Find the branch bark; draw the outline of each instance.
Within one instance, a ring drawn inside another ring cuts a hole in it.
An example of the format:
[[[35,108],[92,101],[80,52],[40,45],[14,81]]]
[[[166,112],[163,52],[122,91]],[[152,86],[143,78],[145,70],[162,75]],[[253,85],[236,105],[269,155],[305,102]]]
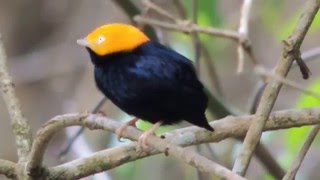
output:
[[[71,114],[70,115],[58,116],[47,122],[38,132],[30,155],[29,162],[27,167],[27,171],[33,176],[38,177],[45,175],[44,171],[42,167],[42,162],[44,153],[49,141],[55,132],[59,130],[68,126],[80,125],[88,127],[90,129],[103,129],[114,132],[121,126],[121,123],[107,118],[95,115]],[[148,139],[148,144],[155,149],[161,152],[164,152],[184,161],[191,165],[196,167],[205,172],[213,173],[223,178],[230,179],[243,179],[243,178],[233,173],[226,168],[220,165],[201,156],[194,152],[185,150],[182,148],[167,142],[155,136],[153,136]],[[128,128],[122,136],[127,137],[132,140],[137,140],[140,136],[143,133],[135,128]]]
[[[253,153],[261,137],[263,128],[266,122],[275,102],[282,85],[283,83],[273,80],[268,83],[265,89],[262,96],[257,110],[256,117],[248,131],[239,155],[236,160],[233,169],[233,171],[243,176],[245,175],[247,169]],[[285,77],[289,71],[290,68],[299,50],[303,40],[315,16],[318,11],[320,4],[320,0],[309,0],[306,5],[294,30],[290,37],[285,41],[285,46],[282,55],[279,60],[275,71],[278,76]]]
[[[238,56],[238,63],[237,72],[240,73],[243,71],[244,63],[244,55],[246,50],[251,53],[251,49],[248,37],[249,31],[249,22],[251,9],[252,3],[253,0],[244,0],[241,10],[241,14],[240,23],[238,31],[240,35],[239,42],[239,44],[237,48]]]
[[[2,174],[6,176],[8,178],[12,179],[16,179],[17,177],[16,169],[18,168],[17,164],[7,160],[4,160],[0,159],[0,174]]]
[[[163,152],[153,148],[143,151],[137,151],[137,143],[131,143],[131,144],[98,152],[86,158],[81,158],[53,168],[49,168],[49,178],[65,178],[69,179],[85,177],[89,175],[107,170],[125,163]],[[178,145],[185,146],[211,142],[218,142],[230,137],[243,137],[246,133],[255,116],[247,116],[235,117],[231,116],[209,123],[216,129],[215,133],[210,133],[198,127],[191,127],[179,129],[163,135],[168,142]],[[78,125],[87,127],[91,129],[102,129],[114,132],[122,123],[103,117],[95,115],[86,116],[82,114],[69,114],[58,116],[47,122],[40,130],[35,140],[30,159],[29,167],[41,167],[43,157],[46,146],[54,133],[66,127]],[[311,125],[320,123],[320,108],[309,108],[311,109],[295,110],[296,109],[274,112],[269,118],[264,130],[273,130]],[[130,139],[137,139],[141,133],[135,127],[130,127],[122,134]]]
[[[17,150],[19,159],[19,164],[23,165],[27,160],[28,155],[31,149],[32,141],[32,136],[30,127],[27,120],[23,115],[21,109],[20,104],[16,96],[13,83],[8,71],[6,63],[7,62],[7,58],[2,40],[0,35],[0,83],[1,91],[11,119],[12,129],[16,139]]]

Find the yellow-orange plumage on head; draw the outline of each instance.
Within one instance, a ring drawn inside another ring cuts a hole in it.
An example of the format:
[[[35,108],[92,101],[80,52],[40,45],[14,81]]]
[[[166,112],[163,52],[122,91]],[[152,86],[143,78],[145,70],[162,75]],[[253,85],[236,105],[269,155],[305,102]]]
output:
[[[118,52],[129,51],[150,40],[145,34],[135,27],[130,25],[117,23],[113,23],[115,24],[110,24],[101,26],[97,28],[90,33],[83,39],[78,40],[78,44],[80,44],[88,47],[98,55],[102,56]]]

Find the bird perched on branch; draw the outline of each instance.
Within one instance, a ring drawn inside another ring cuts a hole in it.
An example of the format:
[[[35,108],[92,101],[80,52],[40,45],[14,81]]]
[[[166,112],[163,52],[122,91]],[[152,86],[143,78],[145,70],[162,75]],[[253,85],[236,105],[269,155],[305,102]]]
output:
[[[96,84],[99,90],[117,106],[127,113],[136,117],[117,130],[118,137],[121,137],[123,131],[130,125],[134,125],[139,118],[154,124],[150,129],[143,133],[139,139],[141,145],[146,146],[148,136],[154,133],[155,129],[161,125],[171,125],[183,120],[195,125],[206,129],[210,131],[215,131],[208,123],[205,114],[208,99],[203,90],[203,86],[196,76],[195,70],[191,61],[178,53],[156,42],[150,41],[148,37],[136,27],[126,24],[115,23],[101,26],[97,28],[90,33],[83,39],[76,40],[78,44],[86,47],[90,55],[92,63],[94,64],[94,72]]]

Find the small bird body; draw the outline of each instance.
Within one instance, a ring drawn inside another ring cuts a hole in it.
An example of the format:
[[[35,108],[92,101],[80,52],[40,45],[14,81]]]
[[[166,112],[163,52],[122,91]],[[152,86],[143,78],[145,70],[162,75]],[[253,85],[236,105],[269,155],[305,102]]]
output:
[[[78,44],[86,46],[91,58],[93,64],[96,84],[99,90],[117,106],[127,113],[134,116],[158,125],[168,125],[177,123],[183,120],[213,132],[213,128],[209,125],[205,116],[205,111],[208,99],[203,90],[203,86],[197,77],[193,66],[190,60],[176,52],[156,42],[151,41],[140,31],[132,26],[124,24],[110,24],[98,28],[88,35],[86,39],[78,40]],[[109,46],[113,46],[111,50],[106,50]]]

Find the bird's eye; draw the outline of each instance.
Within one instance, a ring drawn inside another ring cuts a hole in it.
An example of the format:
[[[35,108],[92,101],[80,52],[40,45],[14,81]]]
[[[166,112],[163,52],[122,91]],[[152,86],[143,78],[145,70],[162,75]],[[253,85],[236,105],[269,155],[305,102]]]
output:
[[[97,41],[99,44],[103,42],[105,39],[104,37],[100,36]]]

